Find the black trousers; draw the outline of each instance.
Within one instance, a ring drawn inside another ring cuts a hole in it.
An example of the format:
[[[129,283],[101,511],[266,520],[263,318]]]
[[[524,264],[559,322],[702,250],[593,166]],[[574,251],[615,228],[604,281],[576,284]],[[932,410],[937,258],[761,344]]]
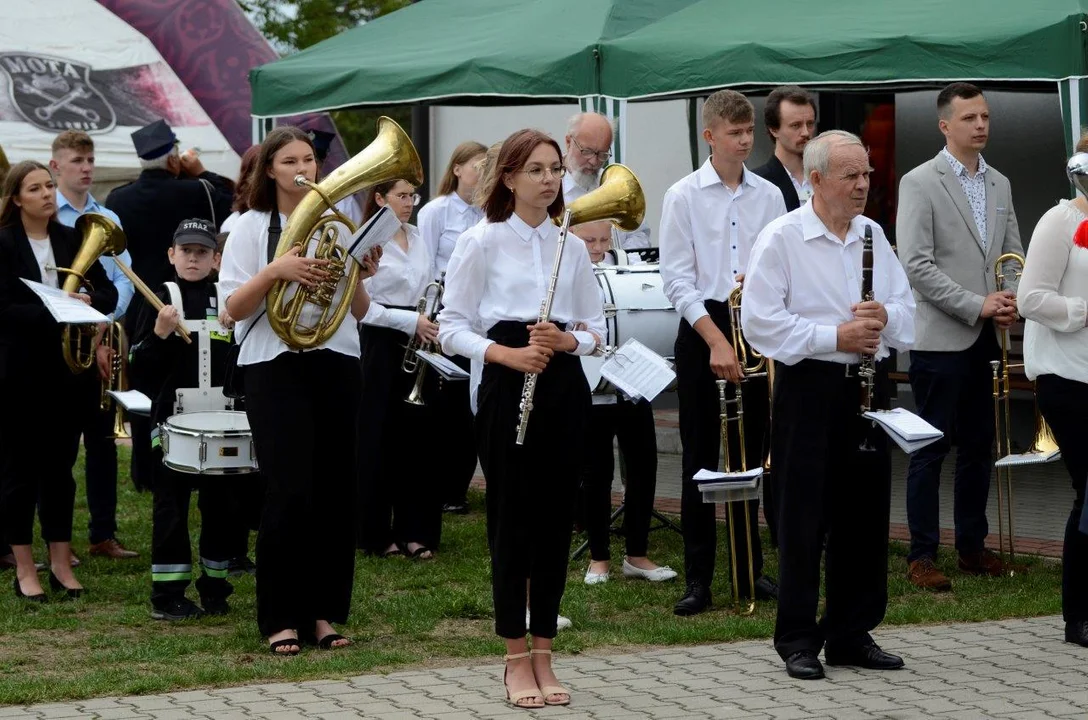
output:
[[[112,401],[105,412],[101,408],[101,381],[96,366],[78,376],[80,411],[76,418],[83,441],[87,503],[90,517],[88,529],[90,543],[95,544],[114,538],[116,534],[117,488],[117,475],[118,467],[116,442],[112,437],[115,410]]]
[[[272,360],[245,367],[246,408],[267,493],[257,540],[257,609],[259,632],[267,636],[289,628],[308,633],[319,618],[338,624],[347,620],[353,584],[355,536],[357,419],[360,394],[360,369],[358,359],[325,349],[302,353],[284,352]]]
[[[779,598],[774,640],[775,648],[784,659],[801,650],[819,651],[824,644],[844,647],[870,640],[868,633],[882,621],[887,606],[887,562],[890,501],[890,459],[887,436],[859,416],[860,383],[857,377],[845,377],[845,365],[806,359],[793,366],[776,365],[772,436],[772,455],[779,487]],[[821,552],[825,549],[825,613],[817,626]],[[873,450],[858,449],[863,439],[868,439]],[[878,397],[873,407],[886,407]]]
[[[442,500],[444,504],[465,504],[467,491],[477,469],[477,456],[475,440],[474,419],[469,403],[469,381],[439,381],[434,400],[435,421],[438,432],[436,439],[442,463],[440,477]],[[449,358],[465,371],[470,370],[470,361],[459,356]]]
[[[682,485],[681,514],[685,553],[685,575],[689,583],[696,582],[709,587],[713,578],[717,548],[717,528],[714,503],[703,503],[702,495],[691,478],[701,469],[718,470],[721,445],[719,394],[715,377],[709,367],[710,349],[687,320],[681,320],[675,346],[680,431],[682,444]],[[755,378],[743,383],[746,459],[749,468],[762,464],[764,455],[763,443],[769,408],[766,379]],[[763,561],[758,525],[758,500],[748,501],[751,533],[744,533],[744,502],[731,502],[734,521],[739,527],[733,528],[737,558],[738,593],[745,598],[752,595],[748,581],[748,546],[751,542],[753,560],[752,575],[757,579],[762,575]],[[725,304],[707,300],[706,306],[711,318],[727,338],[731,338],[731,324]],[[729,449],[734,469],[739,468],[740,446],[735,422],[730,422]],[[736,386],[730,382],[726,396],[734,398]],[[729,416],[735,417],[735,406],[730,405]]]
[[[134,486],[138,491],[150,490],[156,472],[155,461],[152,455],[151,438],[153,426],[148,416],[130,413],[128,417],[130,425],[131,442],[130,475]],[[136,293],[124,317],[125,330],[129,339],[138,338],[137,316],[141,315],[146,301],[140,293]],[[138,367],[130,367],[130,387],[141,387]]]
[[[1056,375],[1042,375],[1036,380],[1038,402],[1041,413],[1051,428],[1062,452],[1062,458],[1069,473],[1075,497],[1065,528],[1062,566],[1062,603],[1064,619],[1068,622],[1088,620],[1088,536],[1079,530],[1085,501],[1086,483],[1088,483],[1088,445],[1084,442],[1088,435],[1088,385]]]
[[[37,506],[42,535],[46,542],[71,542],[72,533],[75,484],[72,472],[78,453],[79,429],[76,419],[80,410],[78,399],[78,380],[65,366],[58,351],[56,360],[35,377],[9,376],[2,385],[8,411],[0,414],[0,435],[3,439],[3,464],[0,479],[0,525],[5,531],[9,545],[32,545],[34,512]]]
[[[525,637],[526,584],[528,580],[531,612],[530,634],[554,639],[560,602],[564,590],[572,531],[574,499],[578,480],[577,467],[566,459],[579,457],[584,420],[590,408],[589,388],[577,356],[557,352],[539,377],[524,446],[515,444],[524,374],[494,363],[486,364],[481,382],[476,427],[479,453],[487,483],[487,526],[497,635],[506,638]],[[492,340],[511,347],[524,347],[528,341],[527,322],[500,322],[487,333]]]
[[[227,578],[229,562],[238,544],[239,531],[244,530],[237,521],[235,513],[236,476],[202,476],[183,474],[162,465],[162,450],[156,447],[152,454],[158,461],[153,488],[152,560],[152,604],[162,608],[172,600],[183,595],[192,578],[192,561],[188,519],[191,493],[197,490],[200,515],[199,551],[202,574],[195,584],[202,601],[225,599],[234,591]]]
[[[628,557],[643,557],[647,555],[649,529],[656,488],[657,457],[655,424],[651,404],[646,401],[631,402],[621,397],[615,404],[592,405],[586,429],[582,477],[586,530],[588,535],[591,558],[596,561],[610,561],[610,540],[611,492],[614,474],[613,438],[617,439],[620,452],[625,460],[626,481],[624,499],[623,531]]]
[[[392,543],[415,542],[436,550],[440,542],[442,499],[437,470],[444,466],[444,458],[435,447],[424,447],[445,430],[435,424],[435,414],[430,405],[418,406],[405,402],[417,375],[405,373],[402,369],[407,335],[388,328],[363,325],[360,333],[362,352],[362,400],[359,406],[359,548],[380,554]],[[428,371],[424,379],[423,396],[425,403],[435,403],[437,394],[436,372]]]
[[[954,439],[957,446],[954,492],[955,547],[960,554],[982,551],[988,531],[986,509],[993,465],[994,428],[991,360],[998,359],[1000,352],[991,322],[986,321],[976,342],[967,350],[956,352],[912,351],[909,377],[919,415],[944,433],[945,437],[911,454],[907,479],[907,510],[911,541],[908,562],[924,557],[936,558],[939,541],[939,490],[941,467]]]

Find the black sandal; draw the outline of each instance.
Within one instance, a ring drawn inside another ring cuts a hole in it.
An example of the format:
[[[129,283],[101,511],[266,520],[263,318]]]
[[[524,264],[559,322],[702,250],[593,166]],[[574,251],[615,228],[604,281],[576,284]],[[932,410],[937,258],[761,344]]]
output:
[[[321,638],[317,643],[318,647],[323,650],[334,650],[348,647],[353,643],[343,635],[333,632]],[[341,640],[349,640],[349,642],[342,645],[334,645],[333,643]]]
[[[269,643],[269,650],[273,655],[280,656],[295,656],[300,653],[302,642],[296,638],[287,638]],[[280,651],[280,648],[290,647],[293,646],[297,649],[292,650]]]
[[[420,545],[415,551],[410,553],[410,557],[413,559],[427,560],[431,560],[435,558],[435,554],[433,550],[424,545]],[[430,557],[422,557],[426,553],[430,553]]]

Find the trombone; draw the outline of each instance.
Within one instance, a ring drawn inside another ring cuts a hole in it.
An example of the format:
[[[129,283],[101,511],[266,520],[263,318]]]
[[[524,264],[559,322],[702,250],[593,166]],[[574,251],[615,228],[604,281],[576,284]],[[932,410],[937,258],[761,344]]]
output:
[[[402,370],[406,373],[416,373],[416,378],[409,395],[405,398],[405,402],[418,406],[425,405],[422,395],[423,385],[428,363],[420,361],[417,351],[434,352],[436,343],[419,341],[418,335],[413,335],[408,342],[402,364]],[[444,291],[444,281],[445,271],[443,271],[438,280],[433,281],[425,287],[416,309],[417,314],[427,314],[427,318],[431,323],[435,322],[441,305],[441,301]],[[428,303],[431,307],[431,311],[427,312]]]
[[[734,397],[729,400],[726,393],[729,381],[722,379],[716,380],[719,404],[719,426],[722,450],[723,471],[727,473],[743,473],[749,470],[746,448],[745,419],[743,389],[746,383],[755,378],[766,377],[770,381],[771,372],[769,361],[746,342],[741,328],[742,288],[738,286],[727,297],[727,305],[731,321],[732,345],[742,372],[741,380],[736,385]],[[749,597],[746,604],[742,604],[738,581],[738,565],[736,547],[736,526],[733,509],[733,500],[725,503],[729,532],[730,563],[734,605],[739,614],[750,615],[755,611],[755,584],[753,552],[751,538],[752,521],[749,500],[744,498],[744,527],[747,551]],[[729,446],[732,422],[736,425],[736,434],[739,450],[739,467],[734,466]],[[761,464],[766,471],[770,465],[769,450]],[[730,404],[735,406],[735,416],[730,418],[728,412]],[[773,391],[768,383],[768,403]]]
[[[1007,537],[1009,566],[1015,561],[1013,514],[1013,497],[1012,466],[1052,461],[1059,457],[1057,443],[1049,426],[1039,411],[1034,385],[1032,391],[1034,406],[1034,434],[1032,444],[1024,454],[1013,454],[1012,443],[1011,400],[1011,374],[1013,370],[1023,370],[1023,362],[1014,364],[1009,362],[1009,330],[1003,327],[1000,331],[1001,359],[991,361],[995,432],[998,460],[995,464],[998,504],[999,553],[1004,557]],[[1005,290],[1010,273],[1015,280],[1022,275],[1025,259],[1017,253],[1004,253],[995,261],[994,270],[997,291]],[[1010,576],[1016,571],[1007,567]],[[1005,265],[1013,266],[1006,272]]]

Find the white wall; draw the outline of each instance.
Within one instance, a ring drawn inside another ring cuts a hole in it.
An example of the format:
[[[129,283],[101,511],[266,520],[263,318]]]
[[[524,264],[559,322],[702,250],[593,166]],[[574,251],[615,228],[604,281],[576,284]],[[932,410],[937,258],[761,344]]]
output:
[[[692,171],[687,132],[686,105],[683,101],[628,104],[626,163],[638,176],[647,199],[647,218],[655,246],[663,195],[670,185]],[[579,110],[577,104],[567,104],[499,107],[436,106],[432,108],[431,175],[428,179],[432,194],[456,145],[466,140],[476,140],[486,145],[502,140],[512,132],[525,127],[537,128],[551,134],[562,146],[567,119]]]

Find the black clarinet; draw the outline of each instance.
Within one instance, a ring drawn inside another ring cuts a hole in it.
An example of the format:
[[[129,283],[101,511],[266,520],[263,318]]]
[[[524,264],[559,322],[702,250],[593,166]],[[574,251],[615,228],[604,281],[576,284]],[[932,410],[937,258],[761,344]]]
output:
[[[862,287],[861,294],[863,302],[874,300],[873,279],[873,240],[872,229],[870,225],[866,225],[864,232],[864,239],[862,253]],[[858,373],[861,380],[860,411],[863,414],[871,410],[876,371],[874,355],[862,354]]]

